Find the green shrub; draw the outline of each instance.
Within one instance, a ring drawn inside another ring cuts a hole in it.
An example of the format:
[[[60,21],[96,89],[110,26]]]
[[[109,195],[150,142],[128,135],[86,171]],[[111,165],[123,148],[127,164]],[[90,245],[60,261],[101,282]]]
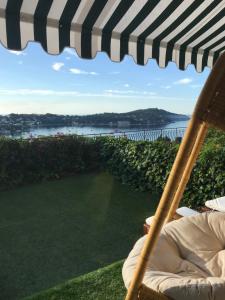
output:
[[[22,140],[16,140],[5,138],[0,138],[0,189],[7,188],[27,183],[36,182],[45,179],[59,178],[63,176],[86,171],[90,171],[98,169],[100,165],[100,159],[98,145],[93,139],[89,139],[76,136],[58,136],[38,139]]]
[[[149,142],[143,141],[137,142],[122,138],[117,139],[113,138],[106,138],[108,137],[102,139],[102,143],[101,154],[106,167],[109,171],[123,182],[132,186],[140,190],[149,190],[158,188],[158,189],[162,188],[170,170],[173,161],[178,147],[177,144],[161,140],[153,142]]]
[[[196,207],[197,206],[203,205],[206,200],[208,200],[225,195],[225,134],[219,131],[214,130],[210,130],[204,145],[192,174],[191,178],[184,195],[184,203],[190,206]]]
[[[59,136],[29,140],[16,140],[4,138],[0,138],[0,189],[7,188],[27,183],[36,182],[46,179],[57,178],[86,171],[97,170],[103,166],[125,184],[132,186],[135,189],[143,191],[152,190],[162,191],[165,185],[179,146],[178,140],[172,141],[166,138],[161,138],[154,142],[142,141],[132,141],[126,138],[101,137],[96,139],[85,138],[76,136]],[[205,142],[204,146],[193,170],[192,175],[184,194],[183,200],[183,204],[192,207],[197,207],[203,205],[206,200],[225,195],[225,134],[215,130],[210,130]]]
[[[105,167],[113,174],[125,184],[130,184],[133,188],[144,191],[157,189],[158,191],[162,192],[177,152],[179,145],[177,141],[173,142],[166,139],[160,139],[154,142],[137,142],[122,138],[117,139],[107,137],[101,139],[101,154]],[[183,205],[191,207],[197,207],[203,205],[205,201],[225,194],[225,134],[214,130],[210,130],[207,138],[198,160],[193,170],[192,175],[183,197]]]

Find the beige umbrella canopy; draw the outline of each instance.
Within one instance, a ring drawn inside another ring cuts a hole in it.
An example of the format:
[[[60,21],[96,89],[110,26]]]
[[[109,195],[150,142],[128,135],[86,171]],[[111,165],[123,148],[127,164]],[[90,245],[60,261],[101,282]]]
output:
[[[80,57],[93,59],[98,51],[105,51],[113,61],[121,61],[125,55],[131,55],[136,63],[143,65],[151,58],[156,59],[160,67],[166,67],[169,62],[175,62],[179,69],[185,69],[189,64],[193,64],[199,73],[207,66],[213,69],[203,89],[177,155],[156,213],[155,221],[150,230],[126,298],[128,300],[146,297],[140,294],[143,289],[142,282],[147,262],[152,253],[163,224],[171,219],[179,203],[207,131],[208,126],[214,126],[225,130],[225,87],[223,83],[225,76],[225,55],[221,53],[225,50],[225,1],[210,0],[82,0],[0,0],[0,41],[7,48],[13,50],[23,50],[29,41],[40,42],[44,50],[51,54],[58,54],[66,47],[74,48]],[[152,290],[148,289],[149,296],[145,299],[167,299],[167,297]]]

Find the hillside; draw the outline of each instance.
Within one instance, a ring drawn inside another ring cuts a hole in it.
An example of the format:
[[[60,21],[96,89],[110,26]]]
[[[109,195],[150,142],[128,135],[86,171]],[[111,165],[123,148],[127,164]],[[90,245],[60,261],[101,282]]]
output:
[[[49,126],[70,126],[74,125],[93,126],[104,126],[133,127],[131,126],[165,125],[171,122],[183,120],[188,120],[189,116],[172,113],[161,109],[153,108],[148,109],[144,109],[123,113],[105,113],[89,115],[77,116],[79,115],[67,115],[43,114],[42,115],[36,114],[12,114],[5,116],[0,116],[0,125],[3,127],[20,127]]]
[[[143,109],[129,112],[125,113],[108,113],[98,114],[83,116],[78,117],[78,122],[87,124],[106,125],[112,126],[119,125],[124,126],[128,125],[132,126],[137,125],[163,125],[171,122],[183,120],[188,120],[189,116],[172,113],[161,109],[153,108]]]

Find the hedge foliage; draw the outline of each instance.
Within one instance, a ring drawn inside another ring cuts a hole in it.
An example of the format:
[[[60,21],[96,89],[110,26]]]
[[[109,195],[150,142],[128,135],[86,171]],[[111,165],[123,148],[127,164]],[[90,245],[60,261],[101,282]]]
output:
[[[125,138],[117,139],[107,137],[102,139],[102,143],[101,153],[106,168],[124,183],[130,185],[136,189],[144,191],[157,189],[161,192],[165,184],[180,144],[166,140],[160,140],[153,142],[139,142],[131,141]],[[186,189],[183,199],[183,205],[189,206],[194,208],[203,205],[205,201],[225,194],[225,134],[211,129],[192,173],[191,179]]]
[[[173,143],[164,141],[146,142],[137,142],[122,138],[118,139],[110,138],[105,138],[102,142],[102,156],[106,167],[109,171],[123,182],[132,186],[136,189],[144,191],[146,190],[161,189],[168,175],[178,147],[178,145]]]
[[[172,142],[168,139],[160,139],[154,142],[141,141],[137,142],[122,138],[101,137],[95,140],[76,136],[59,136],[39,139],[21,140],[16,140],[4,138],[0,138],[0,189],[8,188],[28,183],[37,182],[45,179],[60,178],[64,176],[87,171],[97,170],[102,167],[108,170],[120,180],[136,189],[143,191],[157,190],[161,192],[165,184],[177,152],[179,145],[179,141]],[[183,198],[183,204],[190,207],[197,207],[203,205],[205,200],[225,195],[225,134],[211,129],[209,133],[194,169]]]
[[[39,139],[19,140],[4,138],[0,138],[0,189],[4,189],[23,184],[37,182],[46,179],[59,178],[63,176],[82,172],[95,170],[99,168],[100,162],[98,143],[91,139],[74,136],[58,136]]]

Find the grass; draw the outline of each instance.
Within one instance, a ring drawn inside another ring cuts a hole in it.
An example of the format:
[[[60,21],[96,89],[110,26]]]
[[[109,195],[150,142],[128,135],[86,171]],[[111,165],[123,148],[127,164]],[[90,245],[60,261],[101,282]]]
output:
[[[126,257],[136,239],[142,234],[142,225],[144,218],[153,212],[157,204],[158,196],[134,191],[127,186],[122,185],[106,172],[97,174],[86,174],[60,180],[31,185],[0,193],[0,259],[1,263],[0,274],[0,299],[9,300],[20,299],[56,285],[70,279],[105,266]]]
[[[124,299],[126,292],[121,276],[122,262],[118,262],[106,267],[71,280],[65,283],[33,296],[25,299],[28,300],[80,300],[120,300]]]

